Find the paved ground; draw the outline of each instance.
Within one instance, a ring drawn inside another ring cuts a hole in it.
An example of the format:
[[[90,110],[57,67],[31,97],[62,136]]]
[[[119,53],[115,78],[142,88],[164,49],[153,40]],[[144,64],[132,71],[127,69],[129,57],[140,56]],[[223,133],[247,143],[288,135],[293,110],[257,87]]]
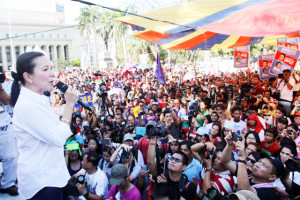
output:
[[[18,195],[19,196],[11,196],[7,194],[4,194],[0,193],[0,199],[3,200],[26,200],[22,198]],[[0,162],[0,173],[1,175],[3,171],[2,168],[2,162]]]

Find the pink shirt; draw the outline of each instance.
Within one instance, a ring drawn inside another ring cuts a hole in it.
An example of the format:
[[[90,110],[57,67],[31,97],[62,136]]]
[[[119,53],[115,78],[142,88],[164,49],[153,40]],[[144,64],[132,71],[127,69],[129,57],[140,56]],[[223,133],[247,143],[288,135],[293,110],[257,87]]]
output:
[[[120,189],[118,187],[118,191],[116,193],[116,185],[113,185],[110,189],[108,194],[107,197],[108,200],[111,196],[114,199],[112,200],[117,200],[116,197],[120,195],[123,198],[121,199],[128,200],[142,200],[141,195],[139,191],[135,186],[130,190],[127,193],[123,194],[122,194]]]
[[[297,148],[297,158],[300,158],[300,136],[298,137],[294,140],[296,144]]]

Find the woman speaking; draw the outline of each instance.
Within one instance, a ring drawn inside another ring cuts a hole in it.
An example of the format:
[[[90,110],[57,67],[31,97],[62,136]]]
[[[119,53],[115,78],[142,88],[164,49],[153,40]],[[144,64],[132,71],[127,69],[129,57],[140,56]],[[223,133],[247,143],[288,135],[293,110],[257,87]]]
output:
[[[74,106],[78,99],[78,94],[69,87],[64,95],[66,103],[61,121],[51,108],[49,98],[43,94],[46,91],[51,91],[55,76],[52,70],[51,62],[44,54],[37,52],[29,52],[21,55],[17,61],[17,72],[14,76],[14,82],[12,88],[11,103],[14,107],[13,125],[16,137],[17,147],[19,153],[17,175],[19,189],[19,193],[24,199],[45,200],[63,200],[63,195],[62,188],[66,185],[70,177],[64,159],[64,144],[66,140],[72,133],[70,129],[70,122]]]

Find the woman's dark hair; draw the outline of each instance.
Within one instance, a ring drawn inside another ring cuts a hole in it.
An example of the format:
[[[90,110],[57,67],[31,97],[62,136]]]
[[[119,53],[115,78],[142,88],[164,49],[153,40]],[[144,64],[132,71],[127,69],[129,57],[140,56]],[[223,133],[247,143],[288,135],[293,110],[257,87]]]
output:
[[[250,152],[249,156],[252,155],[256,161],[259,161],[261,158],[260,152],[255,151],[251,153]]]
[[[10,104],[14,107],[16,103],[20,92],[20,88],[19,81],[20,81],[22,85],[25,85],[25,80],[23,76],[24,73],[26,72],[30,74],[33,74],[36,64],[33,62],[35,58],[43,56],[46,56],[42,53],[38,52],[28,52],[23,54],[18,57],[16,66],[17,72],[12,74],[14,81],[12,85],[11,94]]]
[[[279,150],[275,153],[275,157],[276,157],[281,161],[280,157],[280,153],[283,149],[284,148],[288,148],[291,152],[293,155],[294,158],[297,154],[297,151],[295,146],[293,145],[285,145],[281,147],[280,150]]]
[[[208,121],[210,123],[212,123],[211,116],[209,114],[204,116]]]
[[[277,110],[278,110],[283,113],[284,116],[286,116],[286,110],[283,105],[279,104],[278,105],[276,109]]]
[[[212,124],[212,128],[214,126],[218,126],[219,128],[219,132],[218,136],[221,136],[222,131],[222,127],[220,123],[216,122]]]
[[[296,149],[296,144],[293,139],[285,137],[283,137],[283,139],[282,137],[279,143],[279,144],[281,147],[284,146],[289,146],[290,145],[295,147]]]
[[[91,136],[87,138],[87,144],[88,144],[90,140],[94,140],[95,141],[97,146],[95,151],[99,156],[100,152],[100,146],[98,141],[96,137],[92,136]]]
[[[284,118],[286,117],[283,117],[279,118],[277,123],[279,123],[283,124],[287,126],[288,124],[288,119]]]
[[[297,132],[299,129],[297,125],[298,124],[290,124],[286,127],[291,127],[292,128]]]
[[[259,136],[255,131],[248,131],[248,132],[245,136],[245,141],[249,135],[252,134],[253,134],[256,140],[257,144],[259,144],[260,146],[261,142]],[[247,148],[247,144],[245,144],[246,146]]]
[[[102,152],[106,152],[111,156],[113,152],[111,147],[106,146],[105,145],[102,151]],[[99,161],[101,162],[100,165],[100,169],[103,170],[104,160],[104,158],[103,158]],[[109,165],[109,168],[113,166],[111,162]]]

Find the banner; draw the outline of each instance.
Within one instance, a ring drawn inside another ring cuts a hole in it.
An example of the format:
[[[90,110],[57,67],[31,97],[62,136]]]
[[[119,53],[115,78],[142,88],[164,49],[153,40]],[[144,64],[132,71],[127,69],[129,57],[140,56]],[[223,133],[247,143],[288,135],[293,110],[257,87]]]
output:
[[[250,47],[248,46],[244,46],[240,47],[235,47],[234,50],[234,68],[244,68],[248,67],[249,56],[250,52]]]
[[[87,94],[83,95],[79,95],[80,98],[87,103],[88,103],[89,106],[93,107],[93,103],[92,96],[91,94]],[[78,104],[75,104],[75,108],[77,108],[82,107]]]
[[[272,66],[270,70],[271,75],[276,76],[281,73],[282,73],[283,70],[288,69],[292,72],[290,73],[292,73],[296,64],[300,54],[300,50],[293,49],[279,46],[273,60]]]
[[[271,74],[270,73],[270,69],[272,65],[273,59],[275,55],[276,54],[270,54],[268,55],[260,55],[258,56],[259,62],[259,71],[260,79],[263,80],[268,80],[269,78],[275,76]]]
[[[299,47],[299,39],[298,37],[296,38],[286,38],[285,43],[285,47],[286,47],[293,49],[297,49],[298,51]]]
[[[279,46],[286,47],[293,49],[299,49],[299,39],[298,37],[290,38],[284,37],[286,38],[278,38],[277,40],[277,44],[278,48]]]
[[[280,46],[285,47],[285,39],[287,38],[278,38],[277,41],[277,47],[279,47]]]
[[[166,83],[163,70],[162,69],[161,63],[160,60],[159,54],[157,51],[157,58],[156,65],[155,76],[157,79],[161,84],[165,84]]]

